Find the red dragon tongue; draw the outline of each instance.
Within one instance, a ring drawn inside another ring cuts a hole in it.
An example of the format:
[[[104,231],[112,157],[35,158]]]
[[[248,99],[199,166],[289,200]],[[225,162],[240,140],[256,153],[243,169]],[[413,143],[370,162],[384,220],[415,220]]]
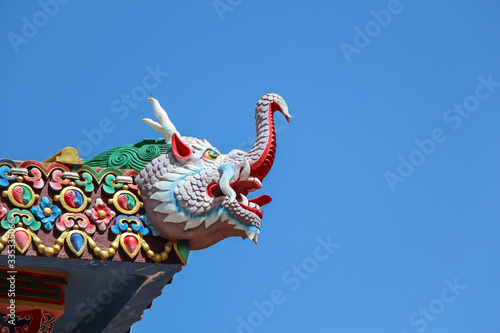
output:
[[[271,196],[267,195],[262,195],[256,198],[250,199],[248,201],[256,204],[261,207],[271,202],[272,200]]]

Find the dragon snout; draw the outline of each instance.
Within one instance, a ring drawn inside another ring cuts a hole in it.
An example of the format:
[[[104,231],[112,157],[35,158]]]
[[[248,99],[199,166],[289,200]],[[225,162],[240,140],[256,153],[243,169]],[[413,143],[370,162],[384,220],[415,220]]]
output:
[[[244,161],[243,166],[241,170],[239,180],[241,181],[246,180],[248,179],[250,175],[251,169],[249,161],[245,158],[244,157]]]
[[[247,153],[244,151],[237,149],[233,149],[230,153],[229,151],[228,157],[232,159],[237,159],[242,157],[246,155]]]
[[[250,176],[251,168],[250,164],[247,158],[246,159],[247,152],[237,149],[233,149],[227,156],[232,165],[234,170],[239,170],[239,174],[231,181],[234,182],[240,180],[246,180]]]
[[[262,183],[257,177],[250,177],[250,173],[251,169],[248,160],[244,158],[240,163],[232,162],[227,162],[220,165],[218,169],[222,174],[218,183],[212,183],[207,186],[207,194],[211,197],[216,197],[224,195],[230,198],[230,203],[232,203],[242,193],[244,197],[249,192],[262,188]],[[239,175],[236,171],[239,167]]]

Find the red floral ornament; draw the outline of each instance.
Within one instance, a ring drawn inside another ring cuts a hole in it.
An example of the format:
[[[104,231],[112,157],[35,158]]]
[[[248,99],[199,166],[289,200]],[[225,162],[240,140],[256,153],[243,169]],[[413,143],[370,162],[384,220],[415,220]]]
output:
[[[86,214],[93,219],[98,226],[100,230],[105,231],[110,221],[115,217],[116,213],[109,208],[102,200],[103,199],[98,198],[95,205],[93,209],[86,210]]]

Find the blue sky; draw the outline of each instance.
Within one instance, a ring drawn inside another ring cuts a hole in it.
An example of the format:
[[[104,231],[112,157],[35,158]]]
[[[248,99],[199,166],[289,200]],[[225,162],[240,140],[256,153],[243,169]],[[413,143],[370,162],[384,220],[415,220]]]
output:
[[[258,194],[270,194],[275,200],[265,208],[259,245],[239,239],[227,239],[206,250],[191,252],[188,264],[132,328],[132,332],[270,332],[409,333],[418,332],[491,333],[500,331],[500,132],[497,127],[500,122],[500,1],[469,1],[293,1],[231,0],[209,1],[62,1],[56,7],[52,1],[33,2],[0,1],[0,47],[2,52],[0,94],[2,135],[1,158],[44,160],[66,146],[77,147],[84,159],[111,148],[159,135],[140,120],[153,115],[151,104],[144,99],[151,93],[158,99],[182,134],[207,139],[223,153],[235,148],[250,150],[255,133],[253,111],[258,98],[268,92],[278,93],[287,101],[293,120],[287,125],[280,116],[276,161]]]

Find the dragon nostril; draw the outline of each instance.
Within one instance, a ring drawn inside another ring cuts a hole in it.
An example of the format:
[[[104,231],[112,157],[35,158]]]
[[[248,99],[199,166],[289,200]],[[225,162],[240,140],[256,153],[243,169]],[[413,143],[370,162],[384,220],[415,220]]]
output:
[[[238,149],[233,149],[228,155],[229,157],[234,159],[239,158],[240,158],[246,155],[246,152]]]

